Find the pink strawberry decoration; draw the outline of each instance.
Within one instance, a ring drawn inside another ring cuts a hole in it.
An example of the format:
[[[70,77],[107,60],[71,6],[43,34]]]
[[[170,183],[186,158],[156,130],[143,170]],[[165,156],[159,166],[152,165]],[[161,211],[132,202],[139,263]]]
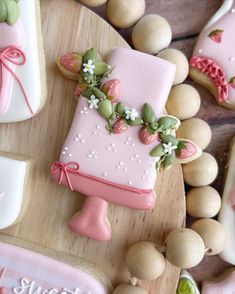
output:
[[[183,142],[186,148],[181,149],[181,152],[179,156],[177,156],[177,158],[182,159],[190,158],[191,157],[196,154],[197,150],[195,146],[192,143],[188,142]]]
[[[230,87],[231,86],[234,90],[235,88],[235,76],[233,77],[229,80]]]
[[[142,127],[144,128],[141,128],[139,134],[139,138],[142,143],[146,145],[150,144],[154,141],[159,139],[159,135],[157,134],[152,134],[151,131],[150,133],[146,127]]]
[[[108,99],[112,102],[117,102],[119,101],[120,93],[120,81],[117,79],[113,79],[108,81],[103,84],[101,90],[107,95],[107,99]]]
[[[0,289],[0,294],[6,294],[7,293],[6,288],[2,287]]]
[[[124,132],[127,131],[128,127],[128,126],[127,122],[123,119],[118,119],[113,126],[113,133],[115,134],[119,134]]]
[[[217,43],[221,43],[223,35],[224,30],[218,29],[215,30],[209,33],[208,37],[212,40]]]
[[[80,54],[73,52],[74,53],[69,53],[65,55],[60,58],[60,63],[68,70],[72,72],[77,73],[81,70],[82,64],[82,56]]]
[[[87,84],[86,83],[83,83],[79,84],[76,88],[74,92],[75,97],[80,97],[86,89],[87,88]]]

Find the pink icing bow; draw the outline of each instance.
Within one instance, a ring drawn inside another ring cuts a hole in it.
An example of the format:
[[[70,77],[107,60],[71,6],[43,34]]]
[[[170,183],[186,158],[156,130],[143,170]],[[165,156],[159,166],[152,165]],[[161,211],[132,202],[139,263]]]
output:
[[[26,57],[24,53],[18,48],[14,46],[10,46],[5,49],[0,49],[0,90],[2,89],[3,85],[2,79],[3,73],[3,68],[5,67],[14,77],[18,82],[23,94],[28,107],[31,113],[33,114],[33,111],[28,100],[28,98],[25,90],[20,79],[12,69],[7,65],[7,61],[13,64],[18,65],[24,65],[26,61]]]
[[[51,169],[51,173],[54,175],[60,172],[59,184],[61,184],[62,181],[64,176],[65,176],[68,184],[71,190],[74,191],[69,175],[69,173],[77,174],[81,173],[79,171],[80,167],[79,166],[76,162],[70,162],[65,164],[65,163],[60,162],[56,161],[58,162],[54,162]]]

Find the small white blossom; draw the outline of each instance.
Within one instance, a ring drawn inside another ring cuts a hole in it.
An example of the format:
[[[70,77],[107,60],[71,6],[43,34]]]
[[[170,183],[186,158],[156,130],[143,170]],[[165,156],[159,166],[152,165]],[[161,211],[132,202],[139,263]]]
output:
[[[136,117],[137,119],[139,115],[138,112],[134,109],[128,109],[126,110],[125,111],[126,117],[124,117],[128,120],[135,121]]]
[[[85,72],[87,72],[92,75],[93,75],[95,67],[95,66],[90,58],[87,62],[88,63],[83,63],[83,72],[87,73]]]
[[[164,152],[167,154],[171,155],[173,150],[177,149],[177,146],[173,145],[172,142],[171,142],[166,143],[168,144],[164,143],[162,145],[164,148]]]
[[[90,100],[88,100],[89,108],[92,109],[98,109],[99,98],[98,100],[95,95],[91,95]]]

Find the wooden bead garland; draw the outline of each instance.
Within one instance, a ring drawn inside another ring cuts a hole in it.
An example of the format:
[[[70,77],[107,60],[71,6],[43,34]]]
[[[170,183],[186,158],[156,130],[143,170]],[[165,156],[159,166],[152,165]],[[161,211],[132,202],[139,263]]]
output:
[[[108,1],[106,0],[80,0],[82,4],[86,5],[90,7],[97,7],[102,5],[106,3]]]
[[[218,172],[218,165],[216,159],[211,155],[209,153],[203,152],[200,158],[197,159],[189,163],[183,165],[183,173],[185,182],[190,185],[194,187],[196,187],[205,186],[210,184],[214,181],[217,176]]]
[[[194,188],[187,193],[186,202],[187,211],[190,216],[198,218],[211,218],[217,215],[221,207],[221,198],[219,194],[215,189],[210,186],[206,186],[202,187]]]
[[[122,29],[131,27],[132,26],[143,16],[145,9],[145,0],[109,0],[107,4],[106,11],[107,16],[111,23],[117,27]]]
[[[120,285],[114,290],[113,294],[147,294],[147,291],[144,289],[140,287],[126,284],[122,284]]]
[[[161,50],[169,46],[171,42],[172,38],[172,33],[171,28],[168,22],[162,17],[158,15],[154,14],[143,16],[135,26],[132,32],[132,40],[134,47],[138,50],[146,53],[155,54]]]
[[[212,255],[219,254],[224,248],[226,244],[227,240],[227,238],[225,230],[222,224],[217,221],[213,219],[200,219],[192,224],[191,228],[199,234],[203,240],[207,250],[205,254],[208,255]]]

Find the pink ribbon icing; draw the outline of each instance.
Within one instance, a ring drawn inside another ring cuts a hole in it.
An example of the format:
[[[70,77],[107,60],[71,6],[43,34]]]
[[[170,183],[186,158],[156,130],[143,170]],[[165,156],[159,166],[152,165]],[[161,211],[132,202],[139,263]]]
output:
[[[228,97],[228,83],[226,79],[226,76],[224,72],[220,67],[219,65],[215,63],[212,59],[205,57],[197,56],[193,56],[190,60],[190,66],[199,70],[209,76],[210,78],[214,83],[217,89],[217,98],[219,102],[227,101]]]
[[[17,75],[7,64],[7,62],[9,62],[16,65],[24,65],[26,61],[26,57],[23,51],[21,51],[18,47],[14,46],[10,46],[4,49],[0,49],[0,91],[4,86],[4,85],[2,81],[3,71],[4,66],[14,77],[17,81],[21,89],[25,99],[27,105],[29,109],[32,114],[34,113],[30,105],[26,92],[22,83],[20,79]]]

